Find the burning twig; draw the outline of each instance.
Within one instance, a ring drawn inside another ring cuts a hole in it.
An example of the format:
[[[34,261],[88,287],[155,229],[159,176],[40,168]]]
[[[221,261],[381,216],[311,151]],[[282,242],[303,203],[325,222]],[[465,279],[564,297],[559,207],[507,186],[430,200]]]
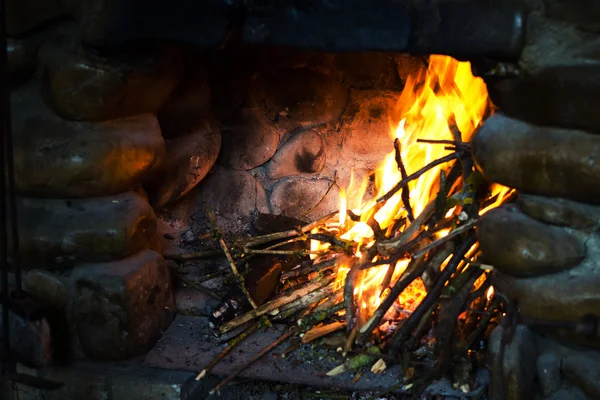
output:
[[[337,238],[336,236],[324,233],[320,233],[312,234],[312,233],[307,235],[309,239],[331,244],[331,245],[340,249],[345,252],[349,252],[355,248],[356,244],[353,242]]]
[[[394,142],[395,154],[395,160],[401,173],[402,180],[407,179],[407,172],[404,164],[402,160],[401,150],[401,145],[400,141],[397,137]],[[402,190],[402,200],[405,208],[407,212],[407,218],[411,223],[414,219],[413,211],[410,203],[410,192],[407,184]]]
[[[308,232],[317,227],[325,223],[337,215],[338,214],[337,210],[319,219],[296,230],[290,230],[282,232],[264,235],[255,237],[245,243],[244,250],[249,249],[248,248],[278,240],[285,239]]]
[[[414,253],[413,257],[418,258],[423,256],[433,249],[438,247],[443,244],[448,242],[458,236],[469,230],[477,224],[477,219],[475,219],[462,224],[447,235],[446,236],[436,240]]]
[[[358,343],[365,343],[371,333],[378,325],[385,314],[404,290],[416,279],[422,274],[426,266],[422,259],[413,259],[402,275],[398,280],[386,298],[385,298],[369,320],[360,330],[360,335],[358,339]]]
[[[339,330],[345,327],[345,323],[337,321],[326,325],[315,327],[309,330],[302,336],[301,343],[305,344],[315,340],[323,336],[327,335],[331,333]]]
[[[475,243],[476,239],[475,234],[470,234],[457,248],[452,258],[446,267],[440,274],[435,284],[427,294],[423,300],[400,329],[396,333],[389,350],[390,358],[397,354],[408,336],[415,328],[432,305],[436,303],[447,281],[454,273],[462,261],[464,256]]]
[[[432,162],[399,182],[387,193],[378,199],[377,200],[378,203],[386,202],[388,200],[392,197],[400,190],[413,180],[417,179],[426,172],[437,166],[442,164],[453,160],[459,158],[459,153],[453,153]]]
[[[452,359],[453,344],[458,317],[461,312],[475,281],[484,273],[480,268],[470,268],[454,279],[449,284],[447,288],[452,296],[450,300],[440,305],[440,317],[436,333],[437,372],[440,376],[446,372]]]

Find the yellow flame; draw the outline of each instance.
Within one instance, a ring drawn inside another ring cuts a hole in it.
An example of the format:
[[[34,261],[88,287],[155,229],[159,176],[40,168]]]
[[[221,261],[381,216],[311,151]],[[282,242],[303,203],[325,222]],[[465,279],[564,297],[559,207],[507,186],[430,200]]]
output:
[[[397,102],[395,109],[390,111],[390,138],[399,140],[401,158],[408,176],[437,159],[449,154],[444,145],[419,143],[417,139],[456,140],[468,142],[483,119],[488,103],[487,89],[482,79],[472,75],[470,63],[457,61],[451,57],[434,55],[430,57],[428,67],[415,76],[408,77],[404,89]],[[387,229],[399,218],[406,215],[401,192],[397,193],[380,208],[375,199],[388,192],[403,178],[396,159],[396,151],[391,151],[375,171],[375,197],[364,199],[368,183],[366,179],[359,182],[352,173],[349,185],[341,194],[340,211],[340,225],[347,224],[348,231],[341,238],[357,242],[363,249],[372,245],[374,233],[367,223],[372,214],[382,229]],[[379,306],[382,296],[386,295],[381,285],[389,269],[389,265],[380,265],[362,271],[355,289],[355,301],[368,316]],[[410,204],[415,216],[419,215],[438,192],[440,171],[448,165],[441,165],[425,173],[408,185]],[[408,308],[417,306],[425,291],[423,283],[418,279],[399,299],[400,303],[410,304]],[[496,202],[483,210],[481,214],[497,205],[510,194],[510,189],[497,185],[493,189],[497,196]],[[335,283],[336,289],[343,286],[348,270],[347,265],[340,265]],[[407,266],[409,260],[398,261],[391,281],[392,285]],[[360,222],[346,221],[347,209],[361,216]],[[438,233],[438,237],[448,235],[449,229]],[[447,218],[454,214],[455,208],[446,213]],[[356,255],[362,257],[359,249]]]

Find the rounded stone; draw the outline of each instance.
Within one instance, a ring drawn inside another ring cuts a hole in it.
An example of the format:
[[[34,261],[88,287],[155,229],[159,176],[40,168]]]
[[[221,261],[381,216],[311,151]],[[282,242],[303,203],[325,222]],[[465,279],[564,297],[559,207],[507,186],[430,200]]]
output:
[[[184,61],[184,71],[182,82],[158,112],[157,117],[160,124],[163,136],[168,139],[187,135],[196,132],[199,125],[210,123],[216,125],[212,115],[211,98],[211,88],[209,80],[209,72],[206,65],[206,54],[197,54],[193,51],[191,55],[186,53]]]
[[[336,54],[335,59],[335,67],[338,68],[344,77],[344,82],[353,88],[362,89],[397,90],[402,90],[402,82],[398,73],[395,56],[389,53],[373,52],[360,52],[358,53],[346,53]]]
[[[514,118],[521,119],[537,125],[546,125],[600,132],[600,115],[597,111],[599,104],[597,98],[597,94],[600,89],[600,66],[595,63],[580,63],[580,65],[564,65],[546,67],[536,73],[517,79],[506,79],[489,82],[488,86],[491,99],[504,113]]]
[[[271,206],[275,214],[280,214],[298,219],[311,220],[322,217],[338,209],[339,205],[339,189],[332,181],[325,179],[316,179],[288,178],[281,181],[275,185],[271,194],[270,199]]]
[[[18,198],[21,260],[25,268],[42,268],[53,269],[71,267],[82,262],[102,262],[120,259],[147,246],[151,238],[156,233],[156,217],[150,205],[136,193],[132,191],[113,196],[81,199],[50,199]]]
[[[169,271],[161,255],[151,250],[144,250],[118,261],[108,263],[80,265],[73,273],[75,292],[69,308],[69,319],[73,324],[83,351],[90,358],[100,360],[121,360],[142,354],[155,344],[163,330],[170,324],[169,309],[173,309],[173,295]]]
[[[547,225],[523,214],[510,207],[501,207],[490,211],[480,218],[477,227],[477,234],[483,259],[504,273],[520,277],[529,277],[550,274],[567,269],[576,265],[584,259],[586,252],[584,244],[576,237],[568,232],[563,228]]]
[[[512,302],[517,302],[522,317],[564,323],[577,322],[589,315],[597,315],[600,308],[600,271],[595,260],[586,260],[575,268],[553,274],[530,278],[519,278],[500,273],[495,274],[493,282],[494,288]],[[586,346],[600,347],[600,336],[587,337],[567,329],[543,327],[544,334],[551,335],[564,341]]]
[[[567,379],[581,389],[592,399],[596,399],[600,398],[600,352],[587,351],[589,352],[576,352],[563,358],[561,366],[563,372]]]
[[[250,85],[247,103],[249,107],[261,107],[268,118],[285,131],[290,132],[297,128],[308,128],[338,120],[342,114],[347,103],[349,91],[347,85],[343,84],[340,79],[305,68],[283,69],[258,74]]]
[[[562,197],[590,203],[600,203],[600,161],[600,136],[572,130],[536,126],[497,114],[487,120],[475,136],[472,144],[473,156],[477,166],[489,180],[514,188],[524,193],[543,195],[551,197]]]
[[[247,228],[247,224],[252,220],[257,213],[269,213],[270,211],[265,189],[253,175],[246,171],[230,170],[217,165],[213,170],[185,199],[189,197],[193,207],[197,209],[205,204],[210,206],[215,213],[220,228],[226,232],[240,232]]]
[[[144,185],[152,206],[157,209],[182,197],[198,184],[205,177],[216,161],[221,144],[221,132],[214,127],[214,123],[207,121],[198,125],[193,133],[166,141],[166,153],[162,164],[153,170]]]
[[[267,172],[269,179],[278,179],[292,175],[296,176],[309,175],[318,173],[322,170],[326,160],[325,146],[323,138],[319,133],[313,130],[301,132],[295,135],[282,146],[268,164]]]
[[[519,206],[523,212],[532,217],[541,221],[554,225],[571,227],[580,230],[591,232],[600,230],[600,207],[565,199],[521,194],[518,199]]]
[[[543,396],[547,397],[551,396],[554,392],[558,391],[561,385],[561,373],[560,369],[562,360],[558,355],[552,352],[548,352],[541,355],[537,358],[537,363],[536,367],[537,371],[537,379],[539,383],[539,386]]]
[[[531,330],[523,325],[517,326],[511,341],[505,345],[501,352],[503,331],[504,328],[500,326],[496,327],[490,336],[488,348],[490,354],[492,373],[490,393],[504,393],[505,399],[518,400],[528,400],[534,398],[535,390],[536,361],[537,355],[535,336]],[[502,388],[496,386],[500,383]]]
[[[175,48],[161,45],[138,45],[118,53],[108,53],[104,54],[81,47],[75,39],[62,37],[44,44],[40,52],[40,61],[43,66],[43,93],[45,101],[55,113],[66,119],[80,121],[101,121],[147,113],[155,113],[164,104],[179,82],[181,75],[181,60],[178,52]]]
[[[349,103],[342,119],[342,127],[340,131],[343,143],[341,158],[351,157],[356,160],[369,161],[373,163],[379,163],[388,154],[394,150],[394,141],[390,131],[390,111],[394,109],[398,98],[395,93],[372,90],[352,90]]]
[[[58,117],[45,107],[39,94],[39,86],[34,82],[19,88],[12,96],[13,129],[15,160],[15,172],[16,188],[20,194],[33,197],[73,198],[103,196],[120,193],[138,185],[141,181],[160,161],[164,155],[165,146],[156,117],[149,114],[98,123],[70,122]]]
[[[257,167],[267,162],[276,152],[280,137],[277,129],[273,123],[257,108],[251,109],[243,109],[240,113],[230,124],[222,129],[222,146],[219,157],[219,164],[230,169],[239,170],[249,170]]]
[[[69,290],[63,281],[56,275],[48,271],[35,269],[28,272],[23,282],[25,291],[37,300],[43,303],[45,307],[49,307],[54,310],[65,311],[67,307],[70,297]]]

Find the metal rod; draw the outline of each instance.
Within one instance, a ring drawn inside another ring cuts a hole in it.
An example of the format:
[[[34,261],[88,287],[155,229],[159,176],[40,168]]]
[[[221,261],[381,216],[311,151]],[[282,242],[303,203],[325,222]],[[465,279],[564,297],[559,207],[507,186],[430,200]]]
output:
[[[0,22],[1,27],[0,34],[0,91],[1,95],[0,106],[0,112],[2,116],[2,121],[0,129],[0,224],[0,263],[1,285],[2,309],[2,374],[9,374],[11,367],[9,313],[8,268],[7,241],[6,200],[7,192],[5,184],[6,171],[5,168],[5,162],[6,146],[5,139],[7,127],[7,102],[8,98],[7,75],[6,32],[5,22],[6,18],[5,11],[5,0],[0,0],[0,11],[2,14]]]

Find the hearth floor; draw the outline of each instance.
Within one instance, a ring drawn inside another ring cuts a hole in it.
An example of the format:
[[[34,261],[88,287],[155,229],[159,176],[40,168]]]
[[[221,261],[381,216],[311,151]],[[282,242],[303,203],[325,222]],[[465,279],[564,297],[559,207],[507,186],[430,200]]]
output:
[[[326,376],[327,371],[342,363],[342,356],[335,351],[308,344],[302,346],[284,358],[279,356],[287,344],[283,344],[253,364],[238,376],[238,378],[326,388],[337,388],[341,390],[379,392],[397,384],[401,375],[400,366],[394,366],[379,374],[366,371],[357,381],[353,383],[354,374],[348,372],[334,377]],[[142,363],[147,366],[198,372],[218,354],[226,345],[212,333],[206,318],[202,317],[178,315],[157,345],[144,357]],[[283,326],[275,326],[275,329],[266,330],[250,337],[240,344],[213,369],[212,373],[222,377],[226,376],[263,348],[273,342],[281,333]],[[433,384],[428,390],[430,394],[444,396],[444,398],[480,398],[487,379],[486,371],[481,371],[479,379],[480,385],[467,395],[452,388],[449,382],[441,381]],[[402,389],[397,389],[393,393],[403,393]]]
[[[348,372],[330,378],[326,373],[343,362],[342,356],[334,350],[310,344],[303,345],[283,358],[279,355],[290,343],[284,343],[244,370],[238,377],[252,380],[354,391],[380,392],[398,384],[402,376],[400,366],[393,366],[378,375],[366,370],[357,381],[353,382],[354,374]],[[180,286],[175,291],[175,301],[179,313],[162,338],[143,358],[142,363],[147,366],[173,370],[199,372],[227,345],[224,338],[218,338],[210,327],[207,316],[210,311],[218,302],[197,288]],[[215,248],[215,243],[195,239],[209,232],[208,226],[201,216],[195,218],[165,212],[159,220],[159,229],[165,238],[165,253],[177,254],[194,252]],[[214,376],[225,377],[282,334],[284,326],[275,326],[277,330],[269,329],[255,333],[234,348],[210,373]],[[173,275],[178,275],[191,282],[202,282],[200,286],[214,293],[222,292],[223,279],[219,277],[205,281],[204,277],[217,271],[229,271],[229,266],[225,260],[206,259],[186,262],[182,265],[171,264]],[[440,395],[442,399],[481,398],[488,379],[487,371],[479,371],[478,385],[469,395],[453,389],[451,383],[445,380],[432,384],[428,390],[431,395]],[[396,389],[394,393],[403,393],[403,389]]]

